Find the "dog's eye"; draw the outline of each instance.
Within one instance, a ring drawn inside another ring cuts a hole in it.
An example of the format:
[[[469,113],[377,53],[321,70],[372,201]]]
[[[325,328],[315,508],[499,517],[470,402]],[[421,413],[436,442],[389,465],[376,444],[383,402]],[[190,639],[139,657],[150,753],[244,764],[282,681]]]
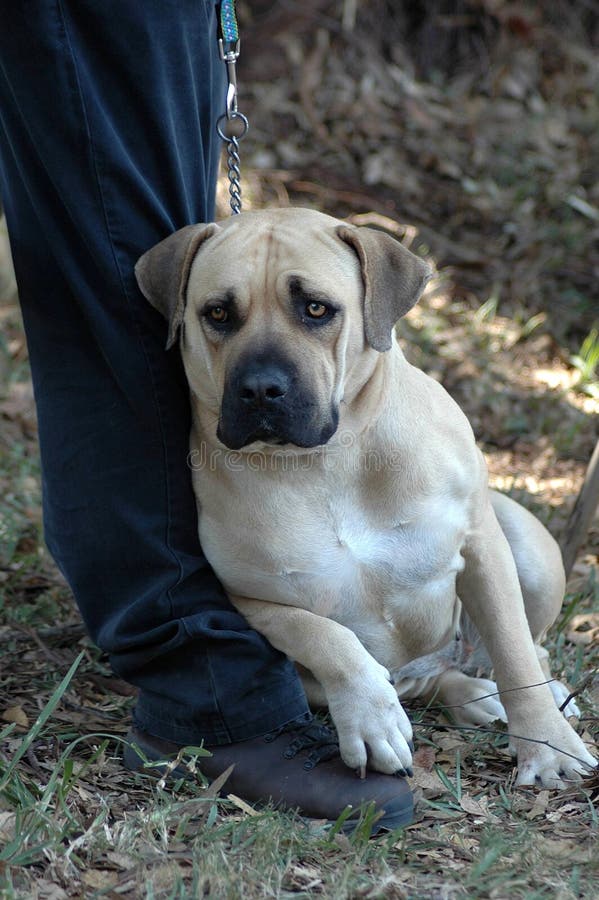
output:
[[[305,308],[306,314],[311,318],[316,319],[320,319],[326,316],[330,310],[325,304],[317,301],[310,301]]]
[[[224,308],[220,306],[216,306],[211,308],[207,311],[207,316],[212,322],[220,325],[228,321],[229,317],[228,311]]]

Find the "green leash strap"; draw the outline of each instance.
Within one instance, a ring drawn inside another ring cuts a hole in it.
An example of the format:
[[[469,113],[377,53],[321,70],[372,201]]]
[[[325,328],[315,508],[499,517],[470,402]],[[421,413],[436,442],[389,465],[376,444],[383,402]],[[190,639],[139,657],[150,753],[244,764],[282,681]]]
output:
[[[236,45],[239,41],[239,34],[234,0],[222,0],[220,7],[220,34],[226,53],[230,48],[226,45]],[[236,51],[238,54],[238,47]]]

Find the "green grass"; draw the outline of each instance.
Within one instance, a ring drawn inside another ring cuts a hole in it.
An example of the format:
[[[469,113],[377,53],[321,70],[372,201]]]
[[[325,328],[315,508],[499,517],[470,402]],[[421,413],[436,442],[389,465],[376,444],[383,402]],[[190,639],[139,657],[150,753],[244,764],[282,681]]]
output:
[[[597,371],[599,367],[599,329],[593,328],[586,337],[582,343],[579,353],[571,358],[572,365],[576,368],[580,375],[580,379],[578,383],[577,387],[595,399],[599,399],[599,376]]]

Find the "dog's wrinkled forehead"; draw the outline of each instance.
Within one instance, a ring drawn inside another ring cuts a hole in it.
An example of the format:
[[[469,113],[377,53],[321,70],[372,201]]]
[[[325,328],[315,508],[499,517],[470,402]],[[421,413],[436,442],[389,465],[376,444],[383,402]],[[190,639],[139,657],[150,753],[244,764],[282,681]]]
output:
[[[197,254],[190,272],[188,301],[199,291],[203,295],[232,287],[243,297],[248,293],[266,295],[285,294],[289,280],[301,279],[309,286],[330,294],[361,293],[360,266],[356,255],[343,245],[335,231],[338,222],[331,217],[315,214],[293,216],[249,214],[232,218],[207,242]]]

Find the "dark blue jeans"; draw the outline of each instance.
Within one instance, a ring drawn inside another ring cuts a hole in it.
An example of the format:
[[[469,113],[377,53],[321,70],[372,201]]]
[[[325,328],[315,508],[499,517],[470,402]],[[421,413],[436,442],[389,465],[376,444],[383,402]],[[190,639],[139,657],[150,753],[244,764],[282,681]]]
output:
[[[199,547],[195,506],[187,464],[189,421],[188,397],[177,349],[165,353],[166,324],[138,292],[132,269],[141,253],[175,230],[189,223],[212,220],[218,152],[215,123],[224,103],[223,63],[218,59],[214,4],[204,0],[0,0],[0,193],[5,207],[30,355],[38,413],[43,479],[45,537],[48,547],[71,586],[93,639],[109,654],[114,671],[141,689],[135,715],[138,724],[156,736],[181,742],[225,743],[255,736],[308,713],[305,697],[294,668],[231,607]]]

